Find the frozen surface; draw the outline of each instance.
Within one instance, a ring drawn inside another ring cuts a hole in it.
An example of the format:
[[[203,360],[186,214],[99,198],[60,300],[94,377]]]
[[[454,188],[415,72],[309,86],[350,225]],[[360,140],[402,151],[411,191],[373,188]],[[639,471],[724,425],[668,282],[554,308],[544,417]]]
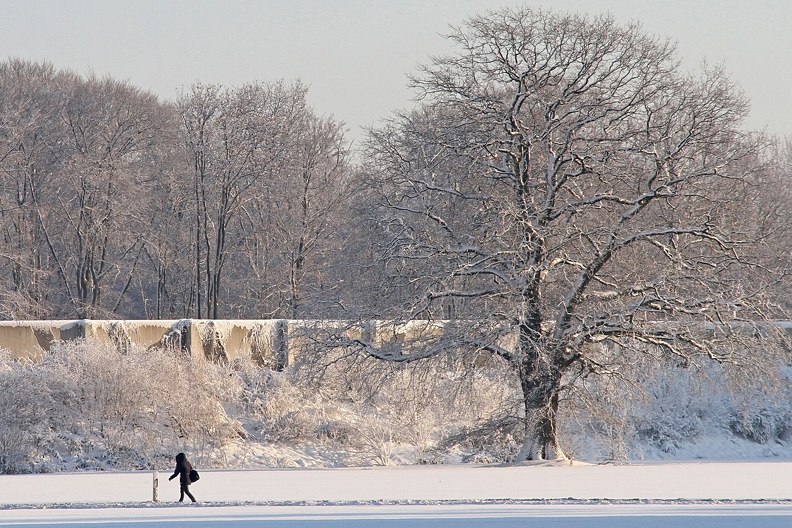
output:
[[[792,462],[703,462],[626,465],[577,465],[533,464],[514,466],[428,466],[311,470],[202,471],[202,479],[190,487],[200,503],[179,505],[173,502],[178,496],[177,481],[167,482],[168,470],[159,473],[161,503],[152,502],[153,472],[121,473],[78,473],[0,476],[0,526],[127,526],[154,525],[168,527],[285,526],[295,528],[326,526],[445,527],[576,526],[580,527],[661,526],[687,527],[792,526]]]

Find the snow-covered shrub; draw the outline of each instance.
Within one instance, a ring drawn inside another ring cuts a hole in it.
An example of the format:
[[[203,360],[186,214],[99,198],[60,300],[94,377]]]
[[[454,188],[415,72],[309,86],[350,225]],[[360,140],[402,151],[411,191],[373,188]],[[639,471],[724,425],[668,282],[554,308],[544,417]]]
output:
[[[645,380],[642,389],[630,403],[630,412],[632,419],[636,444],[650,446],[664,453],[673,454],[686,442],[691,442],[711,428],[713,419],[717,420],[724,415],[723,401],[712,378],[705,371],[672,365],[668,365],[663,369],[657,369],[652,377]]]
[[[0,358],[0,473],[8,474],[30,471],[34,453],[39,446],[40,439],[47,433],[47,417],[52,406],[52,402],[49,389],[30,365],[13,362],[8,354],[3,354]]]
[[[733,411],[728,424],[731,431],[736,435],[761,444],[776,442],[789,443],[792,439],[792,368],[786,367],[780,369],[780,376],[783,381],[775,390],[753,385],[745,388],[741,391],[730,393],[729,403]]]
[[[74,341],[56,346],[50,355],[31,370],[37,372],[51,392],[55,404],[50,413],[51,427],[56,433],[50,439],[50,452],[57,452],[59,457],[68,456],[78,457],[96,467],[136,468],[149,466],[159,459],[172,458],[174,452],[190,450],[197,460],[220,446],[237,431],[236,423],[226,415],[223,404],[234,397],[237,386],[233,379],[228,383],[227,372],[223,367],[196,361],[172,351],[131,346],[123,352],[110,344],[90,341]]]
[[[712,393],[705,389],[707,380],[703,373],[664,359],[646,350],[632,350],[625,348],[611,351],[602,357],[616,358],[607,367],[610,375],[584,376],[569,385],[570,389],[562,404],[564,431],[561,439],[575,457],[590,459],[623,460],[642,456],[642,451],[646,448],[672,455],[681,444],[694,438],[703,430],[702,422],[712,404],[709,397]]]
[[[789,408],[779,408],[773,405],[769,405],[763,408],[737,411],[735,415],[729,424],[730,429],[734,434],[756,442],[762,444],[778,441],[789,442],[792,428],[792,413]]]
[[[628,389],[616,380],[587,380],[572,387],[561,402],[560,411],[562,418],[560,422],[562,429],[560,436],[565,452],[569,457],[589,459],[593,456],[610,460],[622,460],[628,458],[628,443],[630,427],[628,400],[625,396]]]
[[[178,349],[162,350],[80,341],[60,344],[38,364],[22,364],[0,357],[0,470],[7,472],[170,467],[174,453],[185,451],[202,467],[246,464],[320,466],[407,463],[512,462],[523,441],[521,392],[513,373],[502,360],[447,356],[405,364],[387,363],[336,347],[299,354],[297,361],[279,373],[248,358],[217,364],[184,356]],[[786,383],[773,392],[766,386],[728,378],[717,364],[685,365],[640,351],[622,350],[622,359],[608,366],[613,375],[573,379],[561,402],[562,446],[578,460],[614,460],[707,456],[706,446],[694,447],[716,438],[758,446],[787,446],[792,428],[792,375],[785,371]]]
[[[577,381],[562,405],[564,430],[562,440],[577,456],[591,460],[617,460],[695,456],[710,456],[707,444],[717,440],[736,447],[734,441],[745,439],[762,444],[788,441],[792,427],[792,403],[789,374],[785,382],[768,383],[766,379],[754,379],[730,368],[713,361],[690,364],[655,355],[651,351],[624,349],[620,361],[609,366],[611,375],[582,378]]]
[[[391,465],[396,447],[395,435],[398,430],[394,425],[394,420],[380,409],[372,409],[364,410],[353,416],[352,424],[356,434],[354,438],[356,441],[354,447],[358,449],[364,458],[371,460],[376,464],[386,466]]]
[[[388,464],[396,459],[412,462],[440,462],[479,455],[497,461],[506,461],[509,455],[497,444],[490,443],[499,435],[481,436],[475,432],[486,429],[493,430],[493,424],[503,425],[507,436],[513,432],[518,404],[515,394],[516,387],[503,381],[508,371],[501,362],[494,361],[475,367],[469,358],[448,356],[406,364],[387,363],[343,350],[325,350],[302,358],[290,371],[290,383],[301,388],[299,393],[315,395],[314,405],[325,409],[320,413],[312,412],[320,426],[343,432],[335,436],[342,440],[346,448],[359,454],[362,460],[378,464]]]
[[[264,367],[260,367],[251,362],[238,360],[233,364],[237,378],[241,384],[238,413],[258,439],[273,442],[290,442],[319,436],[318,431],[321,427],[322,418],[327,409],[320,394],[293,383],[290,371],[276,372]]]

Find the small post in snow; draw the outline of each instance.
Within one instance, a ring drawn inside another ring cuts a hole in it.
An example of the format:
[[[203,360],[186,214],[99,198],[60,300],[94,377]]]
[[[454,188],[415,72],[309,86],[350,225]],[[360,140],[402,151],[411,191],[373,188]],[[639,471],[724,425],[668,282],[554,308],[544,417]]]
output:
[[[153,474],[153,502],[159,502],[158,485],[159,478],[159,474],[156,470]]]

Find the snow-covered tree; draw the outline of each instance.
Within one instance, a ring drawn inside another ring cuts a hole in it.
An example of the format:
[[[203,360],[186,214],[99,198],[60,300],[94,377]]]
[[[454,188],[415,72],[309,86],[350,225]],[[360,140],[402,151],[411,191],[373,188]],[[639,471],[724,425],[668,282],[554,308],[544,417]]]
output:
[[[94,317],[117,311],[123,301],[129,301],[128,290],[149,224],[141,217],[155,165],[149,153],[160,139],[162,109],[156,97],[124,82],[55,71],[51,65],[12,60],[0,64],[0,196],[5,246],[3,250],[13,286],[7,315],[43,317],[69,314],[84,317]]]
[[[742,369],[762,364],[763,339],[773,332],[754,328],[764,317],[761,282],[753,253],[757,235],[741,225],[742,213],[750,209],[761,181],[763,139],[742,128],[749,103],[722,69],[704,66],[699,75],[681,73],[672,42],[646,34],[638,25],[621,26],[612,19],[515,8],[473,17],[449,35],[459,53],[434,59],[411,79],[420,103],[415,110],[398,114],[369,135],[366,170],[380,198],[376,215],[383,237],[381,250],[388,289],[401,304],[404,319],[447,319],[444,341],[414,346],[410,350],[359,340],[369,354],[390,361],[417,361],[450,348],[484,350],[507,361],[521,385],[527,437],[521,455],[528,458],[565,457],[558,436],[558,412],[566,388],[593,374],[619,375],[622,346],[662,352],[688,365],[707,357]]]
[[[63,127],[58,117],[61,98],[51,89],[53,85],[65,82],[65,75],[56,71],[51,65],[18,60],[10,60],[0,64],[0,222],[2,234],[2,247],[0,251],[3,317],[39,318],[51,315],[48,298],[51,293],[52,270],[48,266],[49,252],[43,242],[44,232],[37,204],[46,201],[48,177],[60,166],[58,145],[62,143]]]
[[[258,313],[280,313],[285,316],[298,314],[306,259],[327,236],[330,217],[340,208],[348,155],[343,133],[343,124],[331,117],[319,118],[306,103],[307,88],[300,83],[251,83],[236,89],[197,85],[178,102],[189,162],[193,170],[191,194],[194,271],[193,276],[194,316],[216,318],[221,315],[221,305],[235,312],[252,308]]]

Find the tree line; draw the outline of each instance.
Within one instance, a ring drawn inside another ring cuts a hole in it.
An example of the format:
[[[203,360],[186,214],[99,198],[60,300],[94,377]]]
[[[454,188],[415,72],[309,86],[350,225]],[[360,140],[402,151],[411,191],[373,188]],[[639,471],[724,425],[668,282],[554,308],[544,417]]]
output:
[[[343,123],[331,116],[319,116],[306,102],[307,88],[299,82],[253,83],[237,88],[196,84],[174,102],[164,101],[126,82],[57,70],[51,64],[12,59],[0,64],[0,220],[3,240],[0,293],[3,317],[12,319],[87,318],[284,318],[333,316],[342,298],[343,271],[339,271],[340,255],[350,229],[345,211],[350,208],[352,166]]]
[[[784,141],[744,126],[750,103],[722,68],[705,65],[696,73],[681,72],[673,43],[612,19],[514,8],[474,16],[447,35],[458,51],[419,68],[411,78],[417,105],[386,118],[353,153],[338,118],[318,115],[306,102],[306,87],[298,82],[253,83],[237,88],[198,84],[170,103],[125,83],[59,71],[46,64],[11,59],[0,66],[0,187],[2,243],[0,288],[3,316],[10,318],[92,317],[97,318],[384,318],[459,321],[404,354],[404,348],[354,340],[332,343],[384,361],[411,362],[461,350],[490,354],[509,365],[522,390],[526,458],[563,457],[556,424],[567,397],[597,375],[619,379],[630,352],[673,359],[686,367],[714,360],[743,382],[767,379],[786,353],[767,321],[786,317],[788,308],[790,148]]]

